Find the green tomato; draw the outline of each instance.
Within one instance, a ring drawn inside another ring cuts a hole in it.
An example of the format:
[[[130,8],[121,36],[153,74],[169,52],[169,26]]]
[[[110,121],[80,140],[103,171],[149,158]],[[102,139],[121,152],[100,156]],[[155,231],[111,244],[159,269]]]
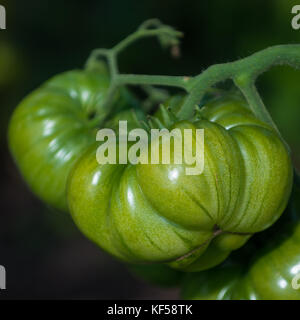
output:
[[[115,256],[130,263],[167,263],[174,268],[187,271],[197,271],[210,268],[224,260],[230,252],[242,246],[252,234],[266,229],[278,219],[285,208],[290,194],[292,182],[292,169],[291,162],[287,149],[273,129],[256,118],[243,100],[224,97],[209,103],[201,109],[197,117],[188,121],[176,121],[171,125],[171,129],[177,128],[182,131],[190,128],[195,138],[196,129],[204,129],[205,133],[204,158],[205,162],[204,171],[201,175],[186,175],[187,164],[109,164],[99,165],[96,159],[96,146],[91,147],[76,164],[70,176],[67,193],[70,210],[75,222],[85,235],[101,247]]]
[[[108,115],[108,111],[103,108],[103,103],[108,91],[109,83],[109,77],[105,72],[76,70],[66,72],[53,77],[23,100],[13,113],[9,126],[8,138],[10,150],[21,173],[33,192],[46,203],[60,210],[67,211],[66,190],[66,182],[72,166],[85,150],[96,141],[97,125],[93,118],[95,114],[103,120]],[[121,90],[114,102],[117,111],[136,105],[126,90]]]
[[[275,241],[267,246],[258,253],[248,267],[226,265],[202,272],[188,275],[184,278],[182,289],[182,295],[184,299],[213,300],[300,300],[300,249],[300,221],[296,224],[290,225],[278,236],[274,237]]]
[[[182,298],[188,300],[230,300],[232,291],[238,281],[240,281],[240,278],[242,271],[241,267],[237,266],[227,265],[223,265],[216,268],[197,273],[191,273],[187,274],[184,277],[182,282],[181,293]]]

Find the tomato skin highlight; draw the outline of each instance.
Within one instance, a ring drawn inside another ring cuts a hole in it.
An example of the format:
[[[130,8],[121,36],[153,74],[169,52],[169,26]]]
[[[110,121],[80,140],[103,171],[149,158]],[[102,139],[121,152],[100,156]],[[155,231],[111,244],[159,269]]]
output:
[[[66,183],[71,169],[76,161],[88,147],[96,141],[97,125],[91,125],[93,114],[103,119],[107,116],[107,112],[102,106],[109,88],[109,76],[104,72],[88,70],[72,70],[55,76],[30,94],[21,102],[14,112],[10,121],[8,133],[9,148],[22,175],[32,191],[45,203],[61,211],[68,211],[66,196]],[[116,112],[133,107],[135,103],[126,91],[121,89],[115,100]]]

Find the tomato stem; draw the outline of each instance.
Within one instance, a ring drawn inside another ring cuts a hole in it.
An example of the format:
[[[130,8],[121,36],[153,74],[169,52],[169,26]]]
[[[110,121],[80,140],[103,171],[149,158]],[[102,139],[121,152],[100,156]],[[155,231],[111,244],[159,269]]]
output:
[[[257,118],[262,120],[272,126],[277,132],[280,136],[280,133],[277,127],[266,108],[253,82],[250,82],[243,85],[235,81],[235,83],[237,86],[241,91],[248,102],[250,107],[250,108]]]
[[[111,49],[96,49],[92,51],[86,63],[87,68],[92,65],[101,57],[107,60],[109,67],[111,80],[110,87],[104,105],[109,110],[107,117],[113,112],[112,107],[114,97],[117,92],[118,87],[125,85],[158,85],[178,87],[188,91],[187,82],[185,77],[154,76],[144,75],[128,75],[120,74],[117,61],[118,55],[130,45],[140,39],[150,37],[157,37],[160,43],[164,47],[176,47],[178,50],[179,42],[179,38],[183,36],[182,33],[167,25],[162,24],[158,19],[152,19],[146,21],[132,34],[127,37]]]
[[[97,49],[92,52],[88,61],[101,57],[105,57],[108,61],[111,78],[111,86],[105,102],[106,108],[111,108],[114,96],[118,87],[127,85],[170,86],[182,89],[188,93],[184,103],[178,111],[176,116],[181,119],[188,119],[193,116],[195,110],[195,106],[200,102],[207,91],[220,82],[231,79],[244,95],[252,110],[257,117],[269,124],[280,134],[278,129],[273,121],[264,104],[255,86],[255,82],[257,77],[274,65],[279,65],[286,64],[296,68],[300,68],[300,45],[282,45],[270,47],[266,49],[253,54],[251,56],[232,62],[213,65],[195,77],[154,75],[119,74],[117,59],[119,53],[138,40],[143,38],[152,37],[157,37],[163,47],[178,47],[179,43],[179,38],[182,37],[182,33],[169,26],[162,24],[158,19],[153,19],[145,22],[132,34],[127,37],[111,49]]]

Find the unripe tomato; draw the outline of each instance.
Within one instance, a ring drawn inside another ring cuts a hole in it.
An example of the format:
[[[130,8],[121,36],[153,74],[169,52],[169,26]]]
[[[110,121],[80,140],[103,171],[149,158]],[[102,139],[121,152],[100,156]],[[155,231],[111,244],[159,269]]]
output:
[[[268,243],[258,254],[254,254],[254,258],[249,265],[226,265],[208,270],[203,272],[187,275],[183,281],[182,292],[182,297],[186,299],[211,300],[300,300],[300,222],[289,225]]]
[[[187,271],[196,271],[209,268],[223,261],[231,251],[241,247],[251,235],[267,228],[279,218],[286,206],[290,194],[292,182],[292,169],[290,157],[285,145],[273,129],[256,118],[242,99],[223,97],[207,104],[194,119],[183,121],[174,121],[168,128],[182,130],[191,129],[194,142],[196,129],[204,129],[205,136],[204,151],[205,164],[203,173],[199,175],[186,175],[186,164],[122,164],[98,164],[96,157],[96,146],[91,147],[75,166],[71,173],[68,188],[68,199],[71,213],[75,221],[84,234],[104,249],[123,260],[133,263],[140,262],[166,263],[175,268]]]
[[[103,105],[109,86],[109,76],[104,72],[89,70],[75,70],[63,73],[53,77],[40,87],[26,97],[19,105],[14,112],[11,119],[8,132],[9,146],[19,170],[33,192],[46,203],[60,210],[67,211],[66,190],[66,182],[71,169],[76,161],[88,147],[96,141],[96,133],[101,119],[105,119],[108,114],[108,110],[104,109]],[[116,111],[135,107],[135,101],[125,89],[120,91],[114,102]],[[94,116],[100,117],[99,123],[95,123]]]

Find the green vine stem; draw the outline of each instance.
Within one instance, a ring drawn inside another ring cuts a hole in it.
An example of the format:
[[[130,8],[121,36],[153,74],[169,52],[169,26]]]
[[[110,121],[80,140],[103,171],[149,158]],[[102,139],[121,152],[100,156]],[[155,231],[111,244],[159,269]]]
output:
[[[134,32],[111,49],[97,49],[93,51],[87,61],[86,66],[92,65],[100,58],[106,58],[108,63],[111,80],[109,92],[103,106],[109,109],[108,118],[113,111],[113,105],[114,97],[119,87],[129,85],[148,86],[167,86],[176,87],[182,89],[187,93],[186,98],[184,103],[177,113],[177,117],[181,119],[188,119],[192,117],[195,111],[195,107],[201,100],[206,92],[210,91],[212,87],[219,83],[229,79],[238,87],[244,96],[254,114],[261,120],[271,125],[278,133],[281,136],[279,131],[266,108],[256,88],[255,83],[258,77],[272,66],[279,65],[288,65],[295,68],[300,68],[300,45],[280,45],[271,47],[253,54],[245,58],[232,62],[213,65],[195,77],[179,76],[149,75],[121,74],[119,71],[117,60],[119,54],[135,42],[143,38],[156,37],[163,48],[172,48],[171,52],[179,56],[179,49],[180,39],[184,34],[167,25],[165,25],[156,19],[152,19],[145,22]],[[96,117],[93,124],[105,121],[99,114],[99,118]],[[295,172],[295,180],[299,186],[300,176]]]
[[[163,47],[179,47],[179,38],[182,37],[182,33],[169,26],[162,24],[159,20],[153,19],[145,22],[132,34],[111,49],[97,49],[92,52],[87,63],[100,57],[105,57],[108,62],[111,78],[111,84],[108,96],[105,102],[105,107],[110,108],[115,94],[118,87],[127,85],[170,86],[180,88],[187,92],[187,98],[176,116],[182,119],[188,119],[193,115],[195,107],[209,89],[218,83],[226,80],[231,79],[244,95],[254,113],[257,117],[273,126],[278,133],[279,132],[264,104],[255,86],[255,82],[257,77],[274,65],[289,65],[296,68],[300,68],[300,45],[281,45],[268,48],[243,59],[228,63],[213,65],[195,77],[177,76],[147,75],[123,74],[119,73],[117,58],[122,51],[139,39],[150,37],[157,37]]]
[[[179,113],[182,118],[186,118],[192,115],[191,114],[190,106],[198,103],[201,99],[208,88],[220,82],[230,79],[240,88],[255,115],[260,119],[274,126],[274,128],[278,131],[271,117],[265,107],[255,87],[255,82],[258,76],[260,75],[271,67],[277,65],[289,65],[296,68],[300,68],[300,45],[280,45],[268,48],[243,59],[228,63],[213,65],[192,80],[192,87],[185,103]]]
[[[277,132],[280,133],[265,106],[255,86],[255,82],[258,76],[273,66],[278,65],[288,65],[296,68],[300,68],[300,45],[282,45],[270,47],[245,58],[232,62],[213,65],[195,77],[179,76],[149,75],[121,74],[119,71],[117,60],[119,54],[129,46],[138,40],[149,37],[157,37],[162,47],[179,48],[179,40],[183,34],[171,27],[163,24],[158,19],[153,19],[145,22],[132,34],[111,49],[97,49],[93,51],[87,61],[87,65],[101,57],[107,59],[110,71],[111,81],[109,92],[105,102],[105,107],[111,110],[114,96],[117,90],[121,86],[131,85],[148,86],[167,86],[176,87],[184,90],[187,94],[185,101],[181,108],[178,110],[177,115],[180,119],[188,119],[193,116],[196,106],[207,91],[220,82],[231,79],[244,95],[251,109],[258,118],[274,127]]]
[[[117,60],[119,54],[130,45],[142,38],[157,37],[162,47],[167,48],[169,47],[178,49],[171,52],[178,52],[180,40],[179,40],[183,35],[182,33],[167,25],[162,24],[158,19],[152,19],[146,21],[132,34],[127,37],[111,49],[96,49],[92,51],[86,63],[86,68],[93,64],[99,57],[106,58],[109,66],[111,81],[109,91],[104,106],[110,110],[108,118],[113,110],[111,107],[113,100],[118,88],[123,85],[133,84],[146,85],[153,85],[160,84],[166,86],[180,86],[185,89],[183,84],[180,85],[180,82],[184,83],[181,77],[157,76],[147,76],[123,75],[119,73],[119,70]],[[100,119],[95,118],[95,124]],[[136,77],[139,78],[138,83]]]

